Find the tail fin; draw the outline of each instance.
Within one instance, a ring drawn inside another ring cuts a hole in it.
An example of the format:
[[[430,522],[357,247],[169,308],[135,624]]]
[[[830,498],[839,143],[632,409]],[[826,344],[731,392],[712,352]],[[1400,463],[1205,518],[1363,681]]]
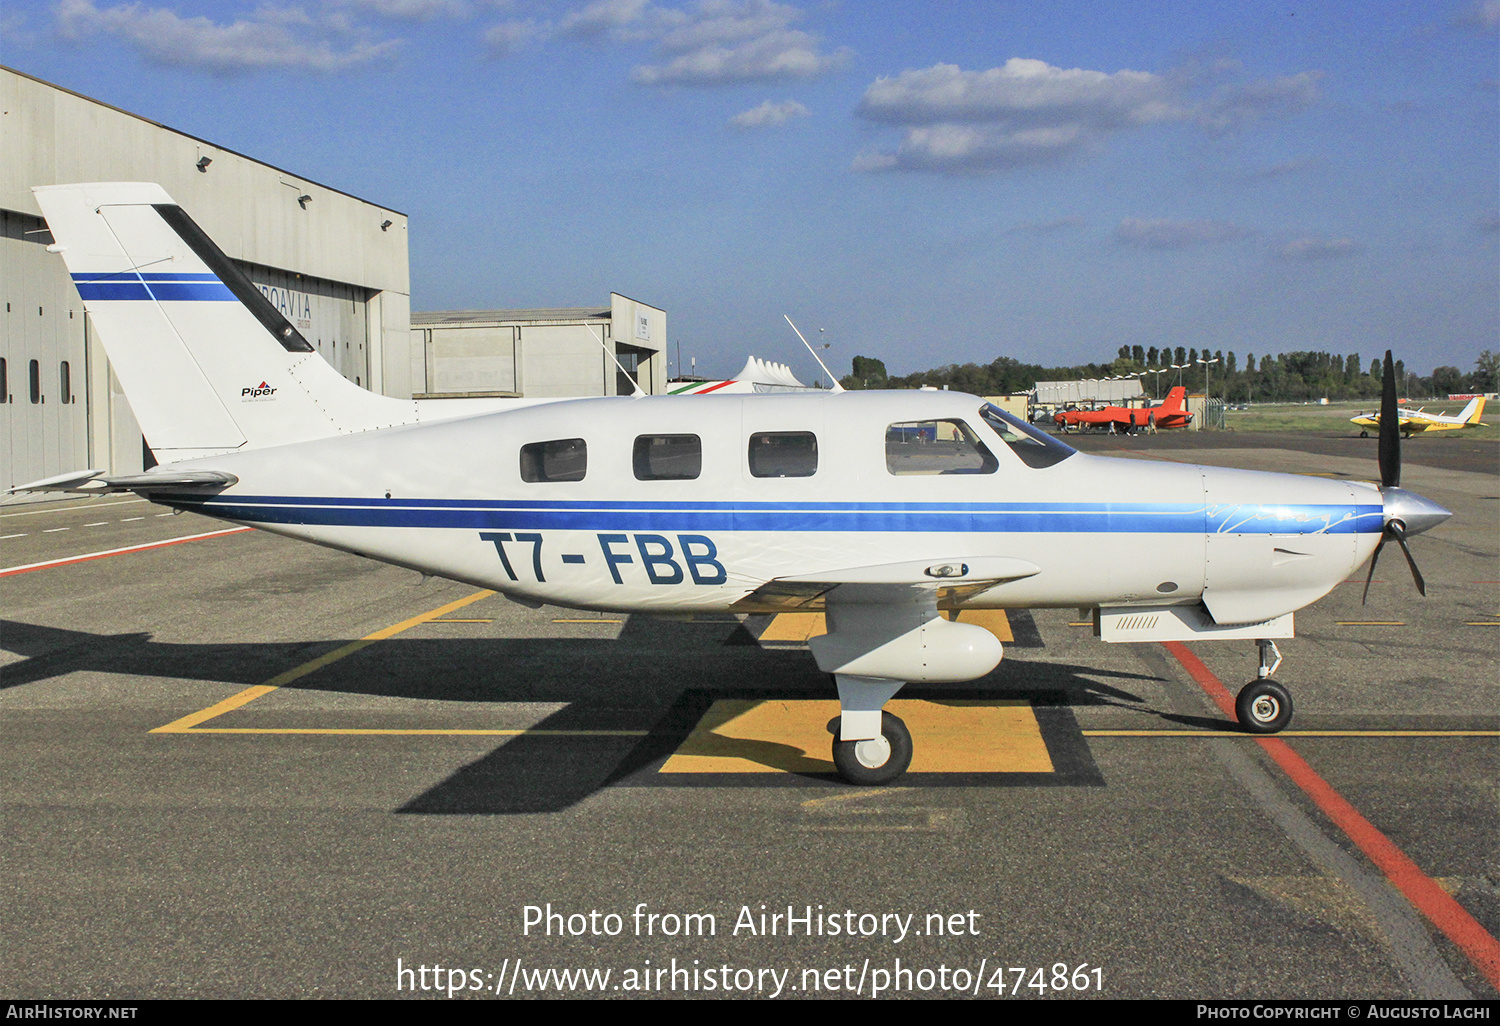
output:
[[[32,189],[63,258],[147,440],[163,463],[243,449],[263,447],[417,421],[416,403],[372,394],[341,377],[270,303],[159,185],[148,183],[101,183],[42,187]]]
[[[1470,426],[1480,424],[1486,400],[1482,395],[1472,400],[1459,415],[1465,424]]]
[[[1168,411],[1180,411],[1183,409],[1186,395],[1186,389],[1182,386],[1176,386],[1171,389],[1168,394],[1162,405],[1162,409]]]

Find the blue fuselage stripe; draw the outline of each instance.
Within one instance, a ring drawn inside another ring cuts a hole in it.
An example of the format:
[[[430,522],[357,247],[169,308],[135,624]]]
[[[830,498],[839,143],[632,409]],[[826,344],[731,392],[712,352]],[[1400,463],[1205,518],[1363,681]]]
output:
[[[1129,504],[733,503],[530,502],[266,497],[203,497],[157,494],[157,501],[221,518],[250,523],[409,528],[694,532],[709,531],[779,532],[1094,533],[1168,534],[1195,533],[1252,534],[1377,533],[1385,524],[1381,505],[1235,505],[1213,506]]]

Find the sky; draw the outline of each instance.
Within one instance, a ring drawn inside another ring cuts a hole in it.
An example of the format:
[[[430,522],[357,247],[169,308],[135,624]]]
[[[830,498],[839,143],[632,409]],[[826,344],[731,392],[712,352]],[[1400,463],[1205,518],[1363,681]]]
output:
[[[409,215],[413,311],[603,305],[612,290],[667,310],[670,358],[709,376],[732,374],[750,353],[789,364],[805,381],[822,376],[782,318],[819,337],[834,373],[847,375],[853,355],[881,358],[893,374],[1005,356],[1050,366],[1110,361],[1122,343],[1262,353],[1318,349],[1373,358],[1388,348],[1422,374],[1441,364],[1471,371],[1480,350],[1500,348],[1500,0],[1260,2],[773,2],[769,0],[137,0],[0,0],[0,63]]]

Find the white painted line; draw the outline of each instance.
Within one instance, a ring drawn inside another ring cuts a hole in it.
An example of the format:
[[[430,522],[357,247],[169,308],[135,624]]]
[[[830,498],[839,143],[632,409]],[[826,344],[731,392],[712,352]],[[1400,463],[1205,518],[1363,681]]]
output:
[[[86,527],[101,526],[107,526],[109,522],[96,522],[88,524],[82,525]]]
[[[141,517],[124,518],[119,522],[129,522],[142,520],[147,519],[143,516]]]
[[[65,528],[44,529],[43,533],[55,533],[69,530],[69,528],[63,527]]]
[[[52,567],[65,565],[122,554],[149,550],[204,539],[252,531],[248,526],[194,535],[145,544],[68,557],[37,563],[4,568],[0,568],[0,577]]]
[[[53,509],[33,510],[21,512],[0,514],[0,518],[37,515],[83,509],[95,509],[110,506],[140,503],[151,500],[136,498],[138,499],[122,500],[110,502],[97,502]]]
[[[169,512],[155,515],[159,518],[164,517],[168,517],[176,515],[175,511],[173,512]]]
[[[28,536],[24,533],[18,533],[20,534],[15,534],[0,536],[0,540],[4,540]]]

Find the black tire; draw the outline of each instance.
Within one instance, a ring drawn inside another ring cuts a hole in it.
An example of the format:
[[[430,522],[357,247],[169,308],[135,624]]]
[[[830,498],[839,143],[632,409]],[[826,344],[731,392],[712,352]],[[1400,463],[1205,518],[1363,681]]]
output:
[[[1368,430],[1361,430],[1359,436],[1361,438],[1368,438]]]
[[[861,786],[883,785],[892,782],[905,772],[911,761],[913,749],[911,737],[903,721],[889,712],[882,712],[882,733],[889,746],[889,755],[883,763],[877,766],[867,766],[859,757],[858,747],[865,742],[834,740],[832,746],[833,761],[840,775],[846,782]]]
[[[1236,714],[1241,727],[1248,732],[1260,734],[1275,734],[1287,727],[1293,717],[1293,704],[1288,691],[1275,681],[1268,679],[1253,681],[1241,689],[1236,699]]]

